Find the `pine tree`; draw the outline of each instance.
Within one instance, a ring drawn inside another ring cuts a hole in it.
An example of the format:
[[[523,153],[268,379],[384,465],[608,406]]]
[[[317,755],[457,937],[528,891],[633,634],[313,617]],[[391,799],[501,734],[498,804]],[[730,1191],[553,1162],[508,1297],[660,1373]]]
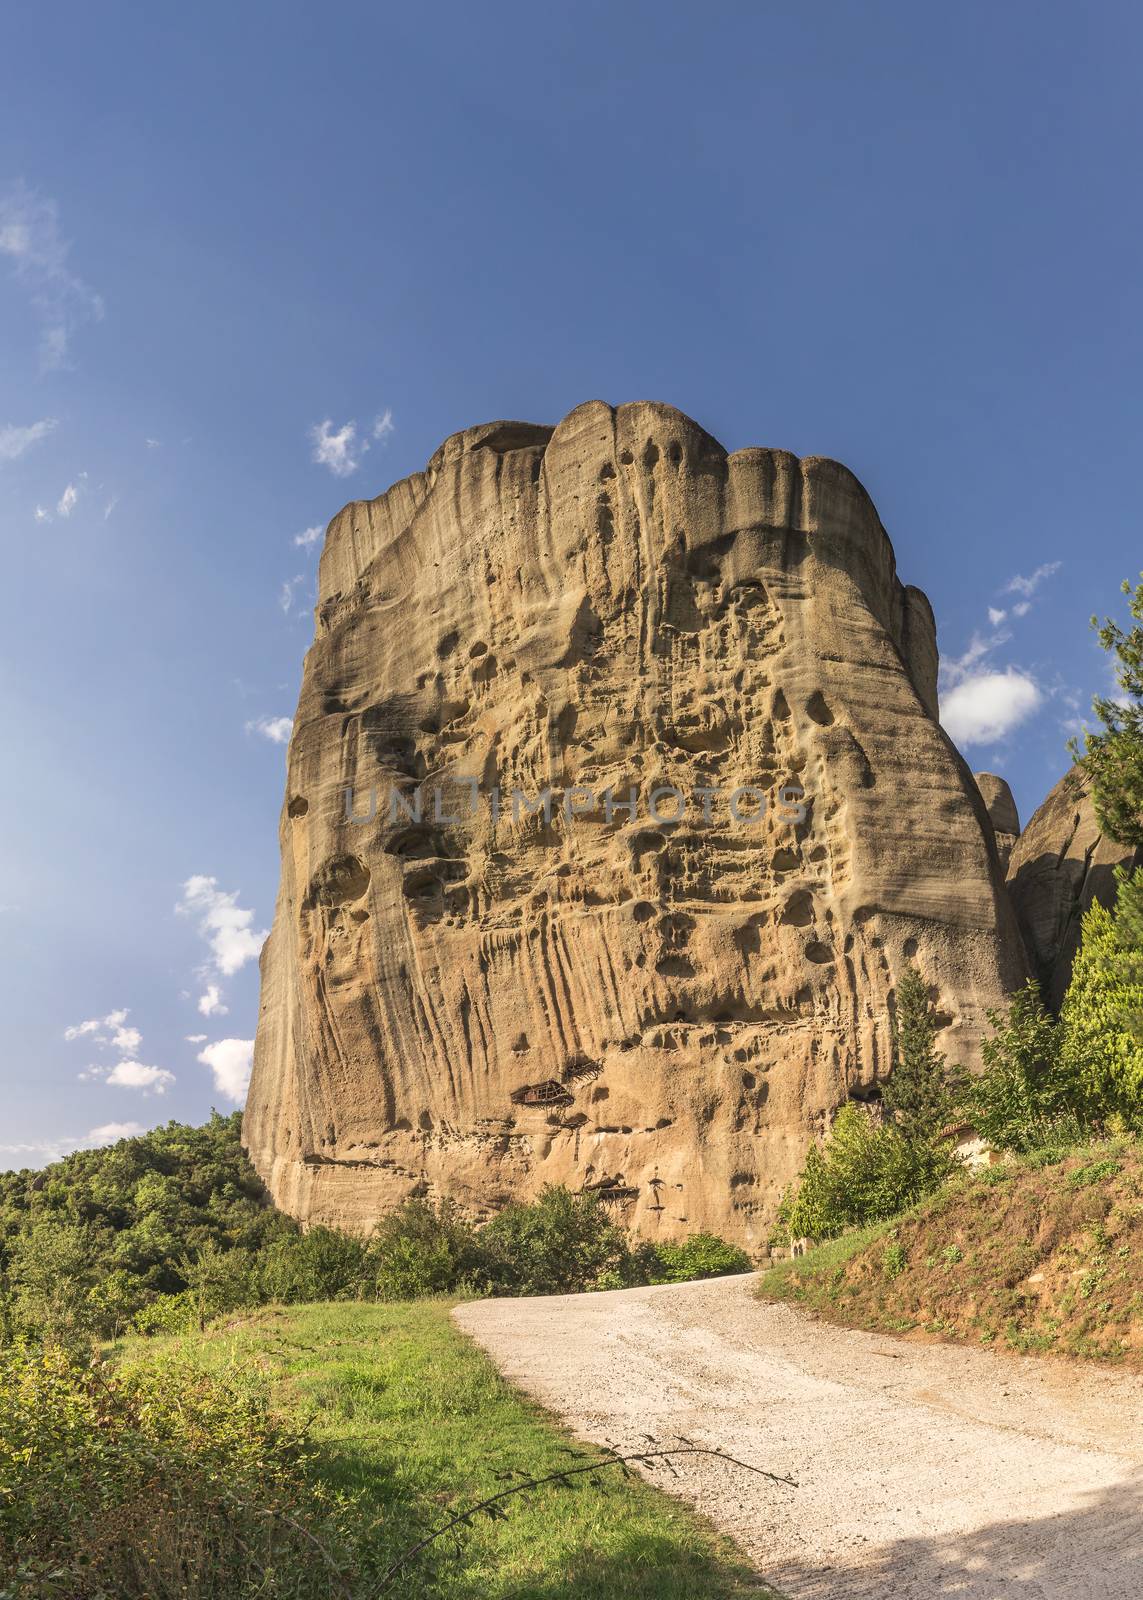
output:
[[[1122,843],[1143,847],[1143,581],[1133,588],[1127,580],[1122,585],[1135,626],[1125,629],[1111,619],[1091,619],[1102,647],[1116,658],[1115,676],[1122,694],[1114,698],[1095,696],[1092,707],[1103,725],[1103,731],[1085,733],[1082,755],[1075,740],[1070,749],[1091,779],[1093,803],[1101,825],[1110,836]]]
[[[1121,874],[1116,914],[1095,902],[1083,918],[1081,947],[1074,962],[1071,980],[1060,1015],[1064,1036],[1062,1055],[1065,1069],[1077,1078],[1094,1121],[1117,1115],[1130,1126],[1143,1129],[1143,947],[1136,941],[1143,915],[1136,875]]]
[[[895,1015],[893,1019],[891,1073],[882,1090],[882,1102],[888,1121],[912,1142],[931,1142],[955,1114],[960,1075],[949,1071],[944,1055],[936,1049],[936,1024],[925,983],[917,967],[909,965],[897,986]]]

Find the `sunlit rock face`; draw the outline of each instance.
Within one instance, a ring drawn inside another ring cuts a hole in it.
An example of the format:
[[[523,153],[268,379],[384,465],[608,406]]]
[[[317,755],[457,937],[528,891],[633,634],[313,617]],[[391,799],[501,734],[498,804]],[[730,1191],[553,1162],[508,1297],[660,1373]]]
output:
[[[420,472],[373,501],[351,503],[330,524],[321,561],[317,622],[294,726],[281,826],[282,878],[274,926],[262,958],[262,1004],[244,1138],[279,1204],[300,1218],[362,1229],[408,1196],[453,1197],[476,1218],[554,1182],[600,1191],[620,1221],[648,1236],[678,1237],[705,1227],[757,1246],[812,1137],[846,1097],[873,1098],[887,1069],[895,981],[914,959],[930,982],[951,1058],[971,1057],[985,1014],[1023,974],[1023,958],[1001,885],[992,827],[971,774],[935,720],[937,657],[932,612],[923,594],[898,582],[891,545],[861,484],[837,462],[759,448],[729,454],[688,417],[665,405],[588,403],[551,428],[499,422],[452,436]]]

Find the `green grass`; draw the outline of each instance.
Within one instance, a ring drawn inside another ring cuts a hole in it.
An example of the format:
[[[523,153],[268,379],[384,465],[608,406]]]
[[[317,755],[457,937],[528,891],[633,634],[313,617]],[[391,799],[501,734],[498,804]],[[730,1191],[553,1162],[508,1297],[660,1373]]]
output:
[[[356,1496],[362,1516],[377,1519],[375,1571],[457,1510],[503,1488],[509,1471],[539,1476],[576,1462],[569,1450],[580,1450],[550,1417],[506,1384],[486,1357],[455,1328],[442,1301],[395,1304],[342,1303],[262,1310],[228,1328],[175,1340],[131,1341],[123,1348],[127,1362],[144,1361],[173,1346],[212,1367],[253,1360],[272,1374],[286,1403],[309,1413],[322,1476],[331,1488]],[[772,1593],[753,1578],[732,1546],[685,1507],[643,1481],[610,1468],[596,1487],[581,1478],[576,1488],[551,1487],[512,1500],[505,1520],[480,1520],[436,1545],[433,1559],[411,1568],[389,1593],[412,1600],[703,1600]]]

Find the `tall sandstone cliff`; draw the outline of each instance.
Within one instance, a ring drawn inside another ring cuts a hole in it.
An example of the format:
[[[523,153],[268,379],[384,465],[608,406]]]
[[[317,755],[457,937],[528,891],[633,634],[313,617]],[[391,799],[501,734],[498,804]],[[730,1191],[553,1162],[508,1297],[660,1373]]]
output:
[[[950,1057],[970,1057],[990,1007],[1023,978],[1023,955],[1003,886],[992,824],[972,775],[936,722],[936,632],[925,595],[898,582],[891,545],[861,484],[837,462],[761,448],[728,453],[688,417],[665,405],[590,403],[551,428],[499,422],[450,437],[421,472],[372,501],[351,503],[330,524],[321,561],[317,619],[289,751],[279,903],[262,960],[262,1001],[244,1139],[279,1204],[299,1218],[361,1228],[409,1196],[451,1196],[477,1218],[550,1182],[599,1190],[624,1223],[654,1237],[710,1229],[758,1245],[811,1137],[847,1097],[870,1098],[887,1071],[895,981],[914,959],[933,988]],[[514,788],[531,800],[551,790],[551,818],[510,803]],[[627,799],[637,788],[636,815],[605,806],[603,790]],[[652,816],[651,790],[678,788],[687,806],[661,796]]]

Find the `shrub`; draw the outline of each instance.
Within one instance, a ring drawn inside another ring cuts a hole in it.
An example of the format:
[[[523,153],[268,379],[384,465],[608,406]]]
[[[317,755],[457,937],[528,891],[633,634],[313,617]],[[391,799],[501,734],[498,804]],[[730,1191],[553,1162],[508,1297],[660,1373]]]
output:
[[[184,1596],[316,1598],[331,1593],[330,1574],[344,1569],[350,1560],[347,1509],[318,1488],[303,1431],[272,1409],[267,1380],[255,1369],[232,1372],[223,1379],[170,1359],[129,1373],[81,1360],[60,1348],[15,1346],[0,1352],[0,1568],[13,1591],[29,1599],[114,1596],[119,1600],[171,1600]]]
[[[479,1277],[484,1257],[475,1229],[461,1217],[454,1203],[446,1200],[437,1207],[414,1199],[380,1222],[367,1249],[366,1264],[377,1298],[394,1300],[450,1292],[464,1287]]]
[[[260,1258],[259,1299],[286,1303],[300,1303],[355,1298],[368,1291],[370,1276],[367,1246],[360,1238],[323,1226],[313,1226],[303,1234],[285,1235],[273,1242]]]
[[[655,1262],[651,1264],[649,1281],[659,1283],[675,1283],[751,1271],[754,1265],[746,1252],[709,1233],[698,1233],[680,1244],[663,1243],[653,1246]]]
[[[1024,1152],[1080,1142],[1088,1129],[1080,1112],[1083,1096],[1076,1074],[1066,1072],[1061,1059],[1064,1033],[1045,1007],[1036,984],[1031,981],[1012,998],[1007,1013],[992,1011],[987,1014],[994,1035],[982,1045],[983,1070],[979,1077],[967,1081],[961,1093],[961,1109],[978,1133],[997,1149]]]
[[[932,1192],[957,1168],[956,1158],[947,1147],[908,1139],[896,1126],[878,1124],[869,1113],[850,1102],[839,1113],[823,1147],[812,1146],[796,1192],[783,1200],[779,1213],[780,1237],[824,1239],[835,1236],[847,1227],[888,1219]]]
[[[532,1205],[510,1204],[479,1231],[482,1259],[479,1272],[485,1286],[497,1293],[546,1294],[578,1292],[593,1288],[604,1274],[613,1274],[623,1278],[629,1261],[626,1235],[612,1222],[595,1194],[574,1194],[562,1187],[547,1187]]]

